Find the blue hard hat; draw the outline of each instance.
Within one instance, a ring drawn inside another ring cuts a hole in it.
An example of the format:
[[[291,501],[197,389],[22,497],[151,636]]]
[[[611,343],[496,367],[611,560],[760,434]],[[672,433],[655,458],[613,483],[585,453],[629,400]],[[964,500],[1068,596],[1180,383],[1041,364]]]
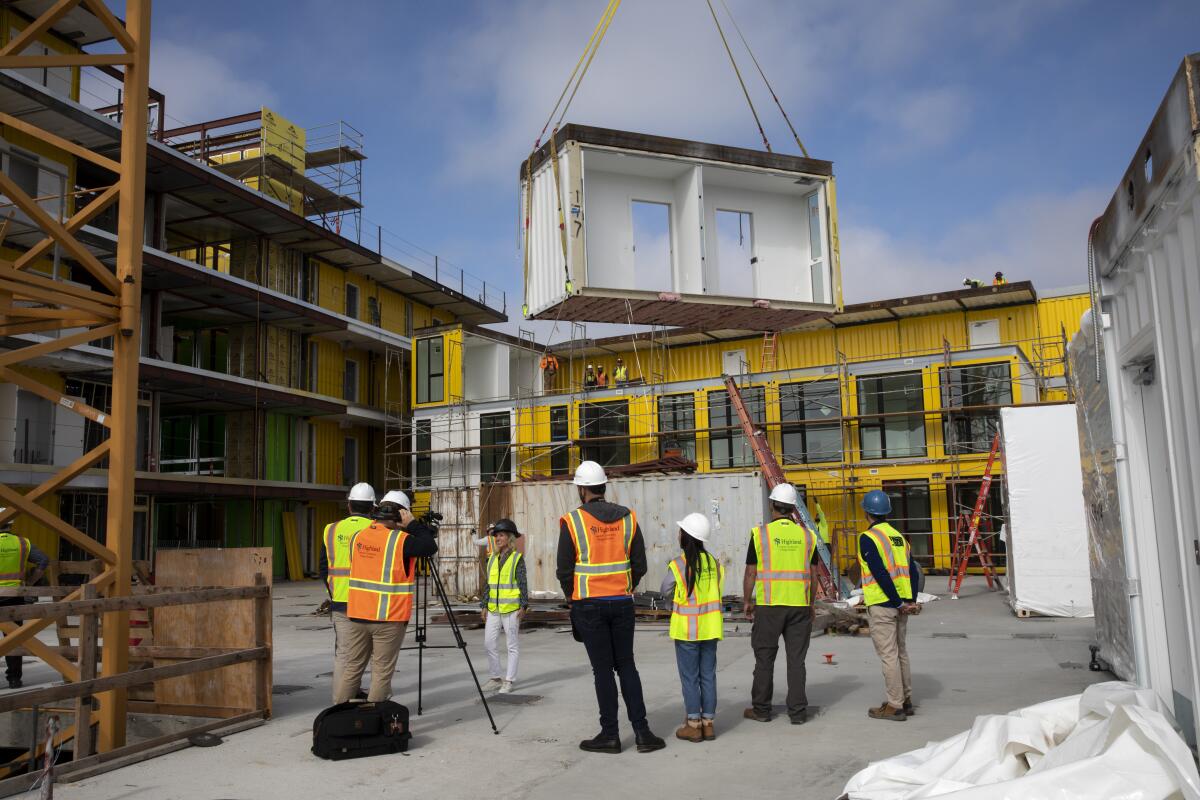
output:
[[[880,490],[872,490],[866,494],[862,502],[862,508],[867,513],[876,516],[885,516],[891,513],[892,507],[890,497],[884,492]]]

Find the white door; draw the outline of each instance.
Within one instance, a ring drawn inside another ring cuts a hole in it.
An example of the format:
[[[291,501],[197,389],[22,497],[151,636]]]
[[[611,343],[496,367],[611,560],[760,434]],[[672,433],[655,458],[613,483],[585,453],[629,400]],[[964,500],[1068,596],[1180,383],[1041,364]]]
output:
[[[744,374],[747,370],[746,353],[744,349],[730,350],[722,352],[722,366],[723,374],[730,375],[739,375]]]

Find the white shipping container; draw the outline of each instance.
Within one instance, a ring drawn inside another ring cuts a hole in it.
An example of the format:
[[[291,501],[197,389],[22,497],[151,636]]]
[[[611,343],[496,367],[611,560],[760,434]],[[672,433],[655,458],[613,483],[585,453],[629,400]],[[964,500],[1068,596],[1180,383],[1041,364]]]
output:
[[[1127,582],[1138,681],[1154,690],[1171,710],[1193,748],[1198,738],[1197,700],[1200,696],[1200,381],[1200,143],[1200,53],[1185,58],[1117,190],[1094,232],[1094,257],[1103,314],[1095,320],[1102,331],[1110,396],[1121,519],[1124,523]]]
[[[673,325],[703,329],[784,329],[840,309],[842,301],[833,166],[826,161],[569,124],[521,166],[521,197],[528,210],[525,314],[530,318]]]

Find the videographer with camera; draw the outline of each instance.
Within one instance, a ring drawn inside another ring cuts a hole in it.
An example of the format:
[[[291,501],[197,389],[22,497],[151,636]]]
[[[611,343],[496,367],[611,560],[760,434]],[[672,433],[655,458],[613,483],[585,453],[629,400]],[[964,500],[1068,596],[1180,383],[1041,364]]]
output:
[[[358,694],[366,666],[370,661],[372,676],[367,701],[380,702],[390,698],[392,677],[413,609],[415,560],[437,553],[436,528],[438,515],[431,514],[419,521],[412,515],[409,497],[401,491],[389,491],[379,504],[372,524],[355,534],[351,540],[347,608],[349,629],[344,646],[339,646],[334,692],[334,703],[348,702]]]

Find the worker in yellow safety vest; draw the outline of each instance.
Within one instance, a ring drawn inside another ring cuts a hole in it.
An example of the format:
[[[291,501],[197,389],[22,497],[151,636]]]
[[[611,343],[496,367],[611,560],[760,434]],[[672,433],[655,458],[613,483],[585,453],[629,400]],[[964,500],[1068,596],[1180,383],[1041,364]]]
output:
[[[1002,271],[998,271],[994,273],[993,286],[1003,286],[1007,284],[1007,281]]]
[[[868,715],[874,719],[904,721],[914,713],[910,667],[906,646],[906,622],[908,616],[920,613],[921,607],[914,602],[914,590],[918,581],[910,547],[905,537],[886,521],[892,509],[890,498],[884,491],[872,490],[865,495],[862,505],[870,521],[870,528],[859,535],[859,562],[862,579],[863,599],[867,609],[872,640],[877,654],[881,661],[887,697],[884,703],[869,710]]]
[[[409,497],[401,491],[389,491],[379,503],[373,522],[353,535],[350,542],[350,570],[347,583],[346,632],[339,640],[337,665],[335,669],[334,703],[348,702],[359,695],[362,676],[369,662],[371,668],[371,684],[366,699],[370,702],[382,702],[392,696],[392,680],[397,659],[412,612],[417,559],[437,553],[436,531],[413,518]]]
[[[713,528],[705,515],[694,512],[677,522],[681,554],[668,565],[668,572],[661,587],[662,595],[674,598],[669,634],[674,641],[677,664],[685,705],[685,722],[676,732],[677,738],[694,743],[715,739],[714,722],[717,698],[716,685],[716,664],[717,644],[723,637],[723,608],[722,603],[723,567],[706,549]]]
[[[522,535],[511,519],[501,519],[489,526],[489,535],[495,540],[494,553],[489,556],[486,569],[487,577],[481,599],[481,610],[485,623],[485,649],[488,660],[490,681],[482,688],[505,694],[510,693],[517,676],[519,657],[519,626],[529,606],[526,568],[523,556],[516,548],[516,540]],[[501,630],[505,633],[508,656],[507,668],[502,678],[498,647]]]
[[[644,539],[633,510],[606,500],[607,478],[602,467],[594,461],[582,461],[573,478],[581,505],[561,518],[556,575],[566,597],[570,600],[572,625],[578,639],[584,644],[592,669],[600,716],[601,733],[580,743],[580,749],[590,752],[621,753],[618,723],[617,675],[639,753],[665,748],[665,742],[650,731],[640,678],[634,660],[633,645],[635,625],[633,590],[647,571]]]
[[[343,660],[339,655],[344,639],[351,631],[346,615],[350,566],[350,541],[354,535],[371,524],[376,504],[376,494],[374,488],[366,483],[358,483],[351,487],[347,500],[348,517],[326,526],[323,532],[321,553],[318,566],[319,575],[324,582],[329,596],[335,643],[335,663],[333,681],[335,699],[340,678],[337,665]]]
[[[752,621],[751,644],[756,658],[751,691],[752,705],[744,710],[744,718],[765,723],[771,719],[774,667],[780,637],[783,638],[787,663],[787,709],[792,724],[802,724],[808,720],[805,661],[812,630],[812,597],[811,564],[817,557],[816,534],[792,520],[800,499],[794,486],[783,482],[772,489],[768,497],[773,517],[769,525],[752,528],[743,580],[744,614]]]
[[[48,557],[27,539],[12,532],[10,518],[0,523],[0,587],[11,589],[37,583],[50,563]],[[5,656],[7,682],[10,689],[22,688],[23,668],[22,656]],[[28,601],[23,596],[0,596],[0,606],[22,605]],[[8,516],[8,510],[0,507],[0,520]]]
[[[817,531],[823,542],[828,546],[831,542],[829,524],[820,502],[815,500],[815,510],[814,521],[817,527]]]
[[[628,380],[628,369],[624,363],[622,358],[618,357],[615,366],[613,375],[615,384],[618,385],[624,385]]]

